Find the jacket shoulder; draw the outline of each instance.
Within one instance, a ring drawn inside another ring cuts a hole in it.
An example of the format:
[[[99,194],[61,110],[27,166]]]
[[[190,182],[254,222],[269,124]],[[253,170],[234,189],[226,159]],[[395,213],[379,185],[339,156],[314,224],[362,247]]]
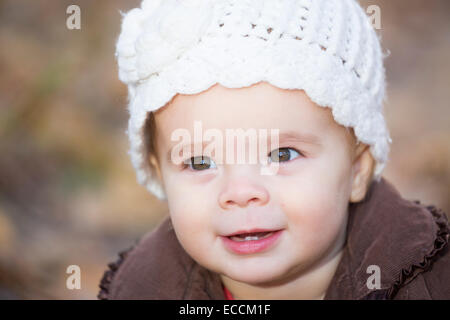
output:
[[[119,252],[116,260],[108,264],[108,268],[103,275],[99,285],[100,290],[97,296],[98,299],[104,300],[128,298],[137,298],[148,293],[140,292],[139,289],[146,290],[142,285],[143,278],[154,272],[160,273],[164,266],[164,257],[176,255],[173,249],[176,244],[174,237],[173,228],[170,219],[167,217],[152,230],[137,239],[134,244],[126,249]]]
[[[450,299],[450,250],[449,245],[450,229],[448,219],[445,213],[441,209],[429,204],[426,208],[432,215],[438,227],[433,249],[425,255],[423,261],[410,267],[410,269],[402,271],[402,277],[405,279],[403,284],[396,294],[395,299],[409,299],[416,300],[431,299],[435,300]]]
[[[97,298],[101,300],[108,300],[110,297],[110,293],[112,285],[115,275],[120,267],[123,263],[129,254],[135,247],[135,244],[126,249],[119,252],[118,257],[115,261],[111,262],[107,265],[108,269],[104,273],[101,279],[99,286],[100,290],[97,295]]]

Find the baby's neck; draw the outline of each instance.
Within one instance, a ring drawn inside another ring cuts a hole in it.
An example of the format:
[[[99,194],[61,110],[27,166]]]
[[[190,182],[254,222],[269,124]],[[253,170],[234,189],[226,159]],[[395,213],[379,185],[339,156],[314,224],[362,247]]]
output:
[[[279,300],[321,300],[325,298],[327,290],[342,258],[346,234],[344,233],[340,238],[335,247],[317,263],[306,270],[298,271],[294,270],[288,278],[283,279],[283,282],[270,284],[258,285],[251,285],[236,281],[223,275],[220,276],[223,283],[233,295],[234,299],[239,300],[264,300],[268,299]]]

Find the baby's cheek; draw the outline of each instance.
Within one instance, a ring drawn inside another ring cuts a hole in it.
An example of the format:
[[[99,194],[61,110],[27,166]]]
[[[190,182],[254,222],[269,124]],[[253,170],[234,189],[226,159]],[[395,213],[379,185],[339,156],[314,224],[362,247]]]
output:
[[[181,232],[188,234],[197,234],[203,231],[206,227],[207,217],[205,217],[201,209],[194,206],[190,206],[186,204],[185,205],[172,207],[169,209],[172,222],[175,228]]]
[[[195,192],[191,192],[189,187],[178,184],[172,184],[169,186],[168,199],[168,206],[172,222],[181,228],[196,231],[196,229],[201,227],[198,222],[204,220],[204,208],[205,206],[204,201],[201,201],[202,195],[199,195]]]
[[[334,201],[332,197],[322,197],[316,198],[310,197],[298,204],[298,206],[287,212],[289,221],[290,228],[295,232],[295,236],[299,238],[304,247],[310,247],[325,246],[329,244],[329,242],[333,241],[345,221],[345,212],[342,213],[341,206]]]
[[[172,222],[178,239],[186,251],[192,256],[197,256],[201,252],[207,250],[206,245],[212,242],[206,238],[208,236],[210,227],[208,214],[204,207],[196,205],[196,203],[185,202],[169,203],[169,209]]]

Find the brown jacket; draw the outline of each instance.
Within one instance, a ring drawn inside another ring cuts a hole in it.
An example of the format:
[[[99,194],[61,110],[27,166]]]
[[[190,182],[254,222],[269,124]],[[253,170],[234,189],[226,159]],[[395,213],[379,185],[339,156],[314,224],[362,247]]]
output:
[[[410,201],[403,198],[391,183],[383,178],[378,182],[373,182],[364,200],[356,204],[350,203],[349,210],[348,237],[342,258],[326,293],[325,299],[450,299],[450,272],[449,225],[445,213],[433,206],[421,205],[419,201]],[[109,264],[100,283],[98,299],[225,299],[219,275],[206,269],[198,264],[186,253],[177,240],[169,218],[166,218],[156,229],[146,234],[129,249],[120,253],[117,261]],[[380,266],[380,288],[371,289],[367,286],[368,278],[373,274],[367,270],[370,265]]]

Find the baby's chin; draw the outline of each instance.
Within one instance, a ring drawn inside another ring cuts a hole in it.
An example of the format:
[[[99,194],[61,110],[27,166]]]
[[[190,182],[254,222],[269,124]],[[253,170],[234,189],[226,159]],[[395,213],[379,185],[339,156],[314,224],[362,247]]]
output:
[[[221,274],[235,281],[248,284],[248,285],[259,286],[268,286],[266,287],[275,286],[281,284],[283,280],[282,274],[277,274],[272,271],[265,272],[256,272],[242,272],[239,274]]]
[[[233,280],[251,285],[269,286],[272,285],[281,284],[286,276],[288,269],[285,260],[282,264],[276,259],[271,258],[271,261],[263,261],[263,259],[254,259],[254,261],[239,262],[235,262],[231,264],[219,266],[216,272],[223,276],[227,277]]]

